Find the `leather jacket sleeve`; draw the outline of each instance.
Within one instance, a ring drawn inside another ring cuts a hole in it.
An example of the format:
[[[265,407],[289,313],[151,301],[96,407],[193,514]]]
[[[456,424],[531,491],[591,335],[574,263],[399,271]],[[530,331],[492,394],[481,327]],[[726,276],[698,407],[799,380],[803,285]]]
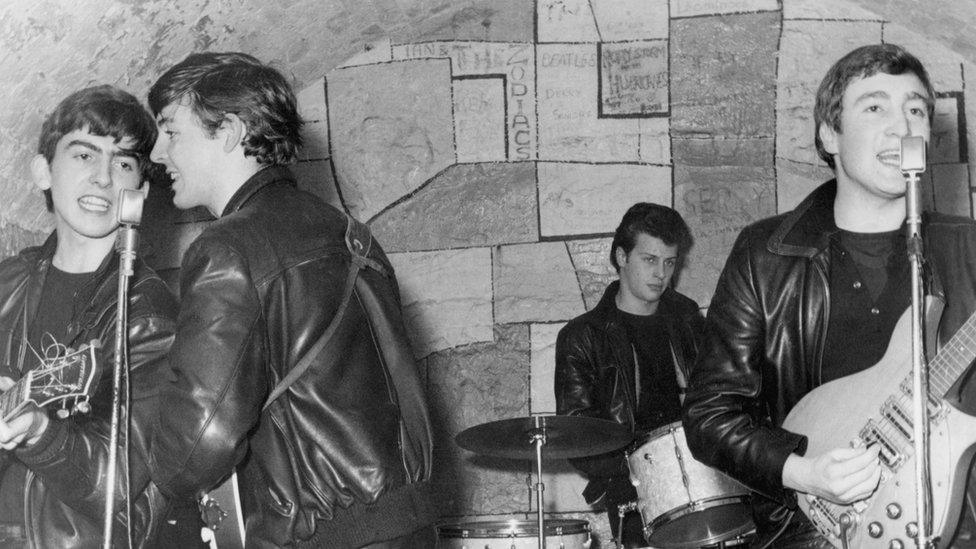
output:
[[[114,361],[114,313],[104,323],[102,347],[96,352],[100,368],[96,393],[91,399],[92,411],[88,414],[77,414],[63,420],[52,418],[48,428],[37,443],[30,447],[16,450],[15,454],[43,483],[45,490],[76,511],[88,517],[95,524],[102,524],[107,486],[104,477],[108,462],[111,409],[112,374]],[[129,424],[129,464],[128,479],[134,503],[147,496],[151,489],[147,465],[148,455],[148,431],[157,407],[159,375],[172,341],[175,326],[176,302],[158,278],[152,277],[148,282],[154,286],[146,294],[133,286],[128,337],[129,353],[129,382],[132,420]],[[125,525],[126,447],[120,442],[115,492],[116,535],[124,539]],[[144,540],[151,518],[144,507],[137,509],[133,505],[133,531],[135,540]]]
[[[767,331],[777,329],[767,324],[756,274],[764,271],[752,249],[763,249],[764,242],[751,243],[747,229],[739,236],[721,275],[708,312],[704,347],[692,372],[682,414],[689,448],[697,459],[722,471],[764,495],[788,505],[794,502],[794,494],[782,485],[782,470],[787,457],[794,452],[801,454],[805,451],[806,438],[773,425],[767,413],[766,391],[774,397],[777,390],[772,375],[764,386],[764,371],[774,368],[791,368],[790,364],[770,364],[765,346]]]
[[[557,334],[556,351],[555,390],[557,414],[582,416],[617,421],[607,409],[608,403],[601,402],[601,398],[598,392],[598,366],[593,351],[592,335],[587,333],[587,326],[568,324]],[[630,473],[622,450],[602,455],[570,460],[572,465],[583,473],[590,480],[626,476]]]
[[[165,494],[178,498],[191,498],[213,487],[229,474],[247,451],[247,434],[258,422],[263,402],[271,385],[266,368],[253,364],[254,357],[266,357],[264,334],[266,329],[259,298],[244,258],[233,249],[213,239],[200,237],[186,252],[181,269],[181,307],[176,337],[171,353],[172,376],[161,388],[161,407],[151,445],[151,465],[153,478]]]

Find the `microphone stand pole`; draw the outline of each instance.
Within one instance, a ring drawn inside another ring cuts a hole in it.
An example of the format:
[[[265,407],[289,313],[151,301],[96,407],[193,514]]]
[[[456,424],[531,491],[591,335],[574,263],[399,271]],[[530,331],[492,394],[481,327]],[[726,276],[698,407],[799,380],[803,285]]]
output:
[[[107,484],[104,506],[105,510],[103,528],[103,549],[111,549],[112,545],[118,453],[123,366],[127,370],[128,360],[127,343],[129,279],[133,276],[138,240],[138,235],[134,226],[141,220],[143,193],[124,189],[120,194],[118,207],[121,226],[118,233],[117,247],[119,252],[119,274],[117,294],[117,310],[115,330],[114,359],[108,464],[105,477]],[[127,409],[125,416],[128,422],[129,414]],[[128,432],[125,444],[128,449]],[[127,481],[124,488],[128,491]]]
[[[912,289],[911,301],[912,321],[911,325],[912,349],[912,369],[913,423],[917,523],[916,544],[919,549],[927,549],[930,545],[929,527],[931,518],[931,497],[928,479],[929,455],[928,393],[923,333],[923,294],[922,271],[923,256],[921,232],[921,204],[919,174],[925,170],[925,142],[921,136],[907,136],[902,139],[901,154],[901,166],[906,179],[906,237]]]

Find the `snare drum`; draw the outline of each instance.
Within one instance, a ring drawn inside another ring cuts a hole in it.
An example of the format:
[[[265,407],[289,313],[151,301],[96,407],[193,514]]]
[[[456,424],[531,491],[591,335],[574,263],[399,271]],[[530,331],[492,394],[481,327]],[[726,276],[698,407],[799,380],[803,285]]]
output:
[[[687,446],[680,421],[652,431],[644,443],[627,455],[631,481],[638,493],[638,506],[649,546],[664,549],[689,549],[732,541],[753,530],[748,489],[722,473],[695,460]]]
[[[440,525],[438,528],[438,549],[534,549],[538,547],[538,521],[501,521],[470,522]],[[591,542],[588,522],[584,520],[562,520],[545,520],[545,542],[547,549],[589,549]]]

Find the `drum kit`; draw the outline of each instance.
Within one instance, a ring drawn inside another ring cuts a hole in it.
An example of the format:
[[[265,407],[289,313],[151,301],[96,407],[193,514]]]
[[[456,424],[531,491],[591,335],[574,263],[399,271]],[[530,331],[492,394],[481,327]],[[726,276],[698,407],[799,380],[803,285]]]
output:
[[[537,521],[488,521],[438,525],[438,548],[446,549],[523,549],[552,547],[562,549],[586,549],[590,547],[589,524],[583,520],[546,519],[543,512],[542,462],[547,459],[577,458],[603,454],[625,447],[631,482],[637,490],[638,500],[623,506],[640,512],[648,548],[663,549],[724,548],[747,544],[753,527],[747,489],[727,476],[695,460],[690,454],[680,422],[666,425],[635,441],[629,429],[614,422],[587,417],[542,415],[495,421],[468,428],[456,436],[455,441],[462,448],[486,456],[535,461],[538,482],[536,487]]]

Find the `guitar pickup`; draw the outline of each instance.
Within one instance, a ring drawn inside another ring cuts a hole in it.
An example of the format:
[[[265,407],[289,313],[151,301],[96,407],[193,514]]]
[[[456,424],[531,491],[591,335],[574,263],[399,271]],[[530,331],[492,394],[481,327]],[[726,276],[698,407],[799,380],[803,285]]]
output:
[[[941,399],[937,399],[930,392],[927,396],[927,411],[931,420],[935,420],[939,418],[943,415],[945,410]],[[900,389],[907,398],[909,403],[911,403],[913,399],[913,383],[911,377],[907,377],[900,385]]]
[[[881,416],[896,429],[906,439],[911,443],[914,437],[913,430],[913,425],[911,419],[899,403],[897,398],[893,397],[889,397],[885,402],[881,409]]]
[[[874,443],[878,444],[880,449],[879,454],[880,460],[891,470],[895,472],[905,460],[905,456],[901,453],[895,445],[874,420],[870,420],[861,431],[859,435],[862,441],[867,445]]]

